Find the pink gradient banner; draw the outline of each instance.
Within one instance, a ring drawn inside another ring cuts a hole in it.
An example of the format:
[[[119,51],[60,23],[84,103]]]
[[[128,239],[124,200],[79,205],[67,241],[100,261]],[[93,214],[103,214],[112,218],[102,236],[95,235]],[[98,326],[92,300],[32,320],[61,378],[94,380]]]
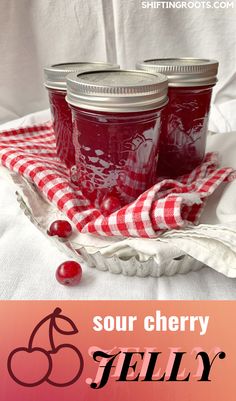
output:
[[[52,301],[0,301],[1,332],[0,337],[0,401],[55,401],[104,401],[117,400],[180,401],[219,400],[235,401],[234,379],[236,372],[236,326],[234,317],[236,312],[236,302],[232,301],[178,301]]]

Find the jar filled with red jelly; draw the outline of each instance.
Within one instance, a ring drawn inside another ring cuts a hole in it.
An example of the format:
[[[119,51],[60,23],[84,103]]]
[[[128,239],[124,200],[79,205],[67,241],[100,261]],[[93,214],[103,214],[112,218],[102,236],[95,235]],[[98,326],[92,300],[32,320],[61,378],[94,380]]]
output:
[[[158,166],[158,174],[163,176],[176,177],[190,172],[203,161],[205,152],[207,132],[212,90],[217,81],[218,62],[214,60],[187,58],[174,58],[172,59],[158,59],[146,60],[137,64],[137,69],[166,74],[168,78],[169,84],[169,88],[168,92],[169,102],[164,114],[161,130],[160,155]]]
[[[84,194],[96,207],[100,207],[105,212],[111,212],[123,205],[133,201],[144,191],[156,182],[156,172],[159,150],[159,141],[161,118],[164,109],[168,101],[167,95],[168,85],[167,78],[160,74],[154,74],[142,71],[123,70],[111,71],[86,72],[79,74],[70,74],[67,79],[67,85],[68,91],[67,100],[72,109],[73,131],[73,142],[75,146],[75,155],[77,171],[77,182]]]
[[[72,62],[74,63],[55,64],[44,68],[45,85],[48,90],[51,113],[53,122],[53,126],[56,139],[57,153],[59,157],[66,165],[70,169],[75,163],[75,152],[72,140],[72,126],[71,111],[65,99],[66,95],[66,76],[71,72],[88,70],[109,68],[118,70],[119,66],[114,64],[95,62]]]

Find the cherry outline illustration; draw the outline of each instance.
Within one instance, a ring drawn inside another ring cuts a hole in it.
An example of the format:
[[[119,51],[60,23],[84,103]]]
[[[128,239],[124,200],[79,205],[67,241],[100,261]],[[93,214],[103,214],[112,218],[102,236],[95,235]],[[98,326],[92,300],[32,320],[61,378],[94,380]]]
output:
[[[61,314],[61,308],[56,308],[53,313],[49,314],[38,323],[35,327],[32,332],[28,343],[28,347],[19,347],[15,349],[10,353],[8,358],[7,365],[8,371],[12,379],[18,384],[27,387],[32,387],[37,386],[45,382],[57,387],[65,387],[74,384],[78,380],[81,375],[83,370],[84,364],[83,358],[81,352],[74,345],[70,344],[62,344],[56,347],[53,338],[53,329],[64,335],[72,335],[78,333],[78,329],[72,320],[66,316]],[[11,366],[12,360],[15,354],[22,351],[27,353],[40,352],[46,356],[48,360],[48,369],[46,374],[39,380],[32,383],[27,383],[22,381],[16,377],[13,371]],[[61,348],[69,348],[73,350],[78,356],[80,365],[78,371],[73,379],[67,382],[63,383],[57,383],[49,379],[52,372],[53,366],[51,355],[56,354]],[[49,330],[49,340],[51,348],[51,351],[46,351],[45,349],[38,347],[33,347],[33,342],[36,334],[41,326],[50,319]],[[66,331],[59,328],[56,321],[59,318],[68,322],[72,328],[70,331]]]

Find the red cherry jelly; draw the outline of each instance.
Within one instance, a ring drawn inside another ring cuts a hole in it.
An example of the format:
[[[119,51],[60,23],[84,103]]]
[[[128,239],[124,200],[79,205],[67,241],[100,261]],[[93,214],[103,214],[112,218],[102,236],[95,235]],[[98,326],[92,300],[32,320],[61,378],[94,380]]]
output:
[[[167,101],[167,81],[164,76],[144,72],[122,70],[117,71],[100,71],[92,73],[75,74],[68,77],[68,95],[67,100],[71,104],[73,124],[73,143],[74,141],[78,184],[86,197],[97,207],[101,208],[102,213],[108,214],[120,207],[134,200],[144,191],[156,182],[156,172],[159,149],[159,140],[161,116],[163,108]]]
[[[160,155],[158,165],[158,174],[161,175],[173,177],[185,174],[190,172],[202,162],[205,154],[207,131],[212,90],[212,86],[197,88],[193,87],[187,88],[178,88],[170,87],[168,91],[169,102],[163,114],[163,118],[161,130],[160,151]]]
[[[119,68],[119,66],[107,63],[85,62],[73,63],[55,64],[49,67],[44,67],[45,81],[45,85],[48,90],[50,106],[54,131],[56,138],[57,153],[59,157],[66,165],[70,169],[75,163],[75,151],[72,138],[72,124],[71,111],[66,101],[66,76],[73,71],[79,71],[108,68]]]
[[[76,163],[78,175],[78,184],[86,197],[96,206],[101,206],[102,210],[110,208],[108,205],[110,196],[117,198],[121,205],[131,202],[156,182],[156,172],[159,149],[159,138],[160,130],[161,110],[141,113],[110,114],[106,113],[90,113],[84,110],[72,107],[74,134],[74,139],[76,159]]]
[[[160,72],[167,75],[169,82],[169,88],[168,92],[169,102],[163,113],[163,117],[161,129],[160,150],[160,154],[157,172],[159,176],[165,176],[174,177],[191,172],[195,167],[201,163],[204,157],[205,153],[207,131],[212,89],[217,80],[218,62],[213,60],[182,58],[184,59],[158,59],[148,60],[137,64],[137,68],[140,69],[155,72]]]
[[[72,140],[72,122],[71,111],[65,99],[66,95],[65,91],[54,90],[52,89],[48,89],[50,105],[51,112],[54,132],[56,137],[56,143],[57,153],[60,159],[65,163],[68,168],[71,168],[75,163],[75,151],[74,146]]]

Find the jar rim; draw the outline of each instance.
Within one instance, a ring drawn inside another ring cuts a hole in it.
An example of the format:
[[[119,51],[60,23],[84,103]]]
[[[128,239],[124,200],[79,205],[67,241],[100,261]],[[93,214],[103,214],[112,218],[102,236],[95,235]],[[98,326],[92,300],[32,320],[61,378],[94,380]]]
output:
[[[169,82],[169,86],[177,87],[180,86],[200,86],[215,85],[217,81],[217,77],[219,62],[216,60],[202,58],[185,57],[181,58],[156,58],[144,60],[137,63],[136,66],[137,69],[152,72],[165,74],[168,78]]]
[[[74,62],[66,62],[55,64],[50,65],[44,67],[44,81],[46,88],[62,90],[66,91],[66,77],[69,73],[86,71],[91,70],[102,69],[106,68],[113,69],[119,69],[121,66],[107,62],[91,61],[82,61]]]
[[[111,112],[130,112],[150,110],[162,107],[168,102],[167,94],[168,88],[168,79],[163,75],[144,71],[132,70],[114,70],[107,69],[101,70],[70,74],[67,76],[67,99],[68,103],[81,108]]]

